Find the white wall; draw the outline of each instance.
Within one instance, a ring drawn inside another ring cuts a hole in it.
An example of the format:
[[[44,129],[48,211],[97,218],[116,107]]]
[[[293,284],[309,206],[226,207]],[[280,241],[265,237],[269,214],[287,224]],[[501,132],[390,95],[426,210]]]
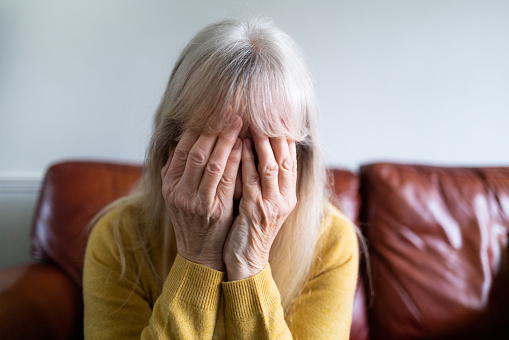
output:
[[[79,2],[24,0],[1,0],[0,5],[0,267],[27,261],[29,224],[39,180],[49,163],[66,158],[98,158],[141,161],[150,131],[151,117],[158,103],[174,61],[187,40],[202,26],[224,17],[264,14],[273,17],[278,25],[295,38],[304,50],[316,79],[321,108],[320,131],[327,164],[354,169],[367,161],[386,160],[454,165],[509,165],[509,61],[509,1],[270,1],[227,0],[161,1],[91,0]],[[25,183],[33,183],[28,192]]]

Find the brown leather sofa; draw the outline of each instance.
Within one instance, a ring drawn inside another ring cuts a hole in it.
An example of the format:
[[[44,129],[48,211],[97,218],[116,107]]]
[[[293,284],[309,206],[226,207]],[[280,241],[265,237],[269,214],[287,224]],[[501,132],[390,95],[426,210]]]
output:
[[[370,276],[364,260],[361,264],[358,287],[355,300],[351,339],[509,339],[509,168],[452,168],[383,163],[363,165],[357,174],[345,170],[331,169],[330,174],[333,202],[361,227],[369,248]],[[36,210],[32,233],[32,253],[36,263],[0,271],[0,339],[82,339],[81,273],[87,237],[86,226],[91,217],[112,200],[127,193],[141,173],[140,166],[102,162],[65,162],[54,165],[47,171]]]

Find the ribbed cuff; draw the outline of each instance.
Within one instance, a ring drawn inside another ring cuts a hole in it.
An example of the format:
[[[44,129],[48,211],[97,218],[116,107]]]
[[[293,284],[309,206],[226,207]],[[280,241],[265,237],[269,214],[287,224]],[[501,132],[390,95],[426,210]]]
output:
[[[214,310],[218,308],[221,291],[221,283],[224,279],[225,273],[202,266],[189,261],[177,254],[176,258],[165,283],[164,288],[168,293],[171,300],[177,299],[180,300],[204,310]]]
[[[257,314],[262,314],[264,309],[275,304],[280,304],[280,294],[271,274],[270,265],[267,265],[261,272],[254,276],[243,280],[227,282],[222,283],[223,292],[225,300],[225,313],[230,316],[237,319],[242,319]]]

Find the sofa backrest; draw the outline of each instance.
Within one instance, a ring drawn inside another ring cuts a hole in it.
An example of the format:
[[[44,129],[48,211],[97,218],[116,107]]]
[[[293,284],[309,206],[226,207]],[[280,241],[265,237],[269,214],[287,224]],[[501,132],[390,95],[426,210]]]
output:
[[[371,335],[375,339],[474,338],[509,338],[509,250],[508,243],[509,221],[509,168],[448,168],[381,163],[362,166],[360,174],[363,210],[361,220],[366,227],[366,235],[370,248],[370,256],[375,295],[372,307],[368,309]]]
[[[370,248],[369,257],[375,295],[369,308],[371,297],[366,297],[362,264],[354,305],[351,339],[409,339],[461,337],[468,338],[509,338],[509,245],[509,168],[449,168],[383,163],[361,166],[360,177],[347,170],[333,169],[329,171],[333,203],[362,228]],[[88,235],[87,224],[104,206],[128,192],[141,174],[141,166],[103,162],[65,162],[54,165],[47,171],[36,210],[32,233],[32,253],[37,260],[55,264],[71,277],[77,286],[81,287],[84,252]]]
[[[63,162],[52,166],[47,171],[44,179],[34,217],[32,232],[32,255],[36,260],[55,264],[71,277],[78,287],[82,287],[82,275],[84,254],[88,237],[87,227],[90,221],[100,210],[111,202],[129,192],[135,182],[141,176],[141,169],[140,165],[118,164],[103,162]]]

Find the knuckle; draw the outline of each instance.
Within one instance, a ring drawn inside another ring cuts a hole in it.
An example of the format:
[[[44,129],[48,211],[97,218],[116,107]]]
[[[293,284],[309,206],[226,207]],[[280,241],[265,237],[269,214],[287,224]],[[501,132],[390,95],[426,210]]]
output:
[[[204,207],[208,207],[213,201],[213,194],[207,191],[200,190],[197,193],[195,201],[196,205]]]
[[[204,214],[208,207],[207,203],[200,196],[196,196],[192,197],[187,194],[183,193],[175,193],[170,196],[169,200],[171,207],[178,211],[182,214],[186,215],[190,214],[200,216]]]
[[[185,201],[183,209],[186,213],[195,216],[205,216],[210,209],[211,203],[212,205],[212,200],[208,199],[206,194],[196,194],[192,198],[185,195],[182,195]]]
[[[163,194],[164,197],[166,197],[170,195],[172,190],[174,186],[174,182],[172,179],[172,178],[167,177],[161,179],[161,190]]]
[[[201,150],[192,150],[189,152],[188,159],[188,160],[197,165],[205,165],[205,164],[208,160],[208,158],[206,154]]]
[[[286,158],[281,162],[281,166],[282,170],[288,171],[293,169],[293,163],[291,159],[290,158]]]
[[[262,170],[262,173],[264,176],[271,177],[277,174],[278,172],[278,165],[275,163],[272,162],[265,165]]]
[[[223,170],[221,166],[218,162],[208,162],[206,168],[207,172],[208,172],[213,175],[219,175],[223,173]]]
[[[208,205],[204,204],[201,204],[197,205],[193,205],[193,209],[191,211],[192,214],[198,216],[206,216],[208,211]]]
[[[189,202],[189,200],[186,195],[180,194],[176,195],[172,195],[172,198],[171,196],[170,200],[175,208],[181,210],[187,210]]]
[[[230,187],[234,185],[236,181],[236,178],[232,176],[224,175],[221,178],[220,183],[225,186]]]
[[[220,221],[224,219],[225,213],[224,209],[215,209],[213,210],[212,210],[209,217],[212,222],[215,222]]]
[[[177,160],[177,161],[184,162],[186,161],[188,157],[188,153],[185,151],[181,149],[177,148],[174,153],[173,158]]]

